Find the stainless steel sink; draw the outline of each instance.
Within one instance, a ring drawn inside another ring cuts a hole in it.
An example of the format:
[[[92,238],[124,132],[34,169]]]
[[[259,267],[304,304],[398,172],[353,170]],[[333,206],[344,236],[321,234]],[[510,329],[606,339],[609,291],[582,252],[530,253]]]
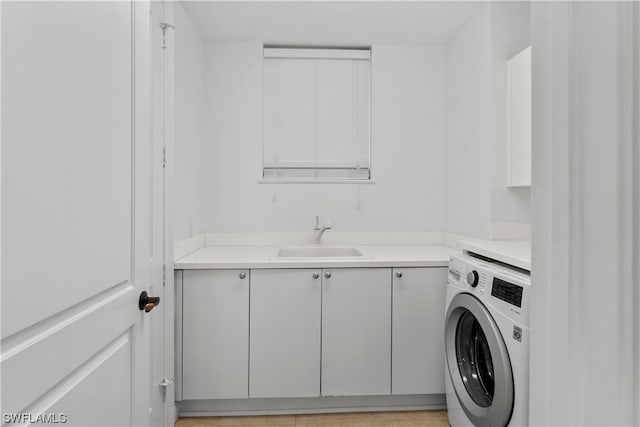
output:
[[[309,258],[318,257],[328,257],[332,258],[351,257],[361,257],[362,253],[358,249],[351,247],[292,247],[290,248],[281,248],[278,252],[278,257],[285,257],[289,258],[294,257],[305,257]]]

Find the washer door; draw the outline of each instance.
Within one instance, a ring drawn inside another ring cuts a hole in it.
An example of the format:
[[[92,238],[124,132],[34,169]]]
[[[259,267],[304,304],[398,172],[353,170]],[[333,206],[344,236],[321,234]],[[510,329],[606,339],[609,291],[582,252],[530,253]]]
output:
[[[448,371],[457,397],[466,415],[475,426],[506,426],[510,420],[513,408],[514,395],[513,376],[509,356],[501,334],[495,322],[486,308],[478,299],[468,293],[462,293],[455,296],[450,303],[446,316],[445,329],[445,346]]]

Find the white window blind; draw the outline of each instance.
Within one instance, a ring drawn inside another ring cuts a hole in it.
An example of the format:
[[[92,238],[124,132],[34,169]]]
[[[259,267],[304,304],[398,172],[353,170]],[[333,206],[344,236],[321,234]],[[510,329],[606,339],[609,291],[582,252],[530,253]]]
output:
[[[278,49],[264,48],[264,73],[263,178],[269,180],[370,180],[370,50],[324,49]]]

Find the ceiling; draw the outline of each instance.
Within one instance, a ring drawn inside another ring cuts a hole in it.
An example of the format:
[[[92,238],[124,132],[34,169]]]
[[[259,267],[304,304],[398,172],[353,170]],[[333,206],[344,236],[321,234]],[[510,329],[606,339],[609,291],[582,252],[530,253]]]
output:
[[[359,46],[366,46],[376,43],[403,44],[441,44],[447,42],[458,29],[480,8],[482,2],[474,1],[285,1],[237,1],[181,1],[186,13],[205,39],[212,41],[258,41],[274,45]]]

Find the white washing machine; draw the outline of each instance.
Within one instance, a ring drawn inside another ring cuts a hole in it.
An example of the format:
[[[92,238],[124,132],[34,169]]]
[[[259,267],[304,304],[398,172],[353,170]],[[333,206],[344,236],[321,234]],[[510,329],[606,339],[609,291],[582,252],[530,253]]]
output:
[[[530,284],[530,276],[527,272],[485,259],[475,258],[467,253],[451,256],[447,284],[445,330],[446,374],[446,391],[448,415],[451,426],[528,426],[529,350],[530,335],[529,330],[528,307]]]

